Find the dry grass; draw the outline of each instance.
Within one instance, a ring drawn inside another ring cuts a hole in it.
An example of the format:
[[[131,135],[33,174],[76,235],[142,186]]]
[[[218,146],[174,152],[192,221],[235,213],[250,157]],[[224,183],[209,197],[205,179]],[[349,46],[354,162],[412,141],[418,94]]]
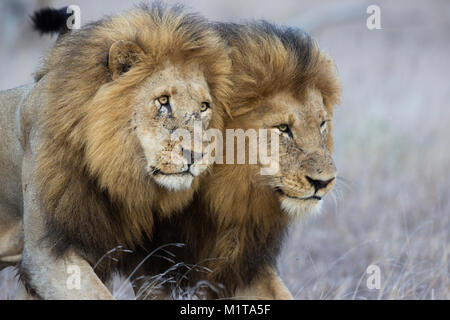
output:
[[[329,199],[322,215],[294,226],[280,262],[281,273],[297,299],[449,299],[450,155],[448,140],[450,120],[448,78],[450,67],[446,54],[450,48],[449,36],[440,30],[449,30],[450,25],[448,17],[450,7],[442,2],[433,7],[420,6],[403,8],[401,3],[381,6],[384,11],[383,30],[371,31],[358,29],[356,21],[343,26],[337,31],[322,30],[320,40],[337,60],[344,87],[344,102],[336,117],[336,160],[341,176],[345,178],[336,188],[336,201]],[[368,290],[366,283],[367,279],[366,268],[373,263],[381,268],[381,290]],[[423,18],[420,26],[408,24],[414,16]],[[345,47],[337,33],[346,34]],[[447,11],[447,17],[441,15]]]
[[[450,72],[449,52],[450,4],[446,1],[403,1],[378,1],[382,10],[382,30],[368,31],[365,26],[366,12],[361,12],[356,20],[320,27],[311,31],[323,47],[336,59],[343,82],[344,100],[335,117],[336,150],[335,157],[341,177],[332,197],[328,198],[322,214],[294,225],[279,262],[280,273],[296,299],[449,299],[450,169],[449,130],[450,118],[448,76]],[[381,290],[367,289],[367,267],[374,264],[381,269]],[[9,298],[14,291],[11,272],[5,271],[0,274],[0,299]],[[289,18],[289,12],[301,12],[304,4],[290,1],[288,6],[271,7],[271,16]],[[134,298],[129,285],[116,292],[118,298]],[[244,13],[237,4],[228,14]],[[116,279],[116,289],[121,286],[120,280]],[[206,7],[208,2],[198,1]],[[209,6],[205,12],[214,11]]]

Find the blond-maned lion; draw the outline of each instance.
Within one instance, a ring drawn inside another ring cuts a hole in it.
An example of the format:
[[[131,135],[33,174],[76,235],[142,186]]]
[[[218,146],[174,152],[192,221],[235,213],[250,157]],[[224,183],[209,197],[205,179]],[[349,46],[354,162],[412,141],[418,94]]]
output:
[[[331,156],[333,147],[332,128],[333,108],[339,103],[341,90],[334,63],[306,33],[294,29],[278,27],[265,22],[258,22],[246,25],[232,24],[217,24],[217,29],[231,47],[233,94],[230,105],[233,118],[225,121],[225,129],[256,129],[266,129],[277,136],[279,141],[279,158],[274,158],[272,162],[279,162],[279,170],[269,175],[263,175],[260,170],[269,164],[215,164],[211,173],[201,178],[200,186],[192,204],[181,214],[175,216],[169,221],[159,221],[151,247],[172,242],[186,243],[186,247],[177,249],[174,260],[192,266],[183,278],[166,286],[168,293],[181,287],[189,291],[200,283],[208,283],[207,289],[202,293],[209,298],[289,299],[293,297],[276,273],[276,260],[289,224],[295,218],[319,210],[323,197],[334,187],[336,176],[336,169]],[[146,264],[147,274],[156,275],[159,271],[152,264]],[[272,134],[268,134],[268,145],[272,144]]]
[[[111,293],[104,284],[113,271],[129,272],[153,249],[147,246],[155,230],[155,220],[169,218],[189,204],[198,185],[198,178],[207,166],[191,160],[188,152],[169,136],[177,129],[193,130],[194,121],[200,121],[203,128],[222,128],[230,82],[231,65],[225,45],[218,33],[200,16],[185,13],[178,7],[167,8],[156,4],[107,18],[61,35],[37,73],[36,83],[0,93],[0,246],[0,263],[2,267],[20,262],[19,271],[22,283],[19,298],[70,299],[112,299]],[[80,275],[79,286],[68,286],[71,269]],[[119,247],[133,250],[133,255],[124,250],[111,250]],[[171,161],[176,154],[180,161]],[[111,251],[111,256],[103,256]]]

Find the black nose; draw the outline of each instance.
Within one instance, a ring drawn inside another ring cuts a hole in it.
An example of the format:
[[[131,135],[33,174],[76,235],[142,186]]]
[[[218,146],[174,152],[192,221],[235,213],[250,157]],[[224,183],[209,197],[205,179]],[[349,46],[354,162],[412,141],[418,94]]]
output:
[[[319,180],[313,179],[310,177],[306,176],[306,178],[309,182],[315,189],[315,191],[317,191],[321,189],[326,188],[334,179],[334,178],[327,180]]]

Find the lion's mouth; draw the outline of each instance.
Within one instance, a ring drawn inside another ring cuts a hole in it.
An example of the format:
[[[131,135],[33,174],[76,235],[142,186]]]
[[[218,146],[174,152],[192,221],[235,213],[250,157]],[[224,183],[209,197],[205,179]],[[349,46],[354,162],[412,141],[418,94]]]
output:
[[[301,200],[315,200],[319,201],[322,200],[322,197],[314,195],[307,197],[300,197],[292,196],[284,192],[281,188],[277,187],[276,189],[275,187],[275,191],[282,195],[292,199]]]
[[[155,182],[162,187],[171,191],[179,191],[186,190],[190,188],[195,177],[189,170],[182,171],[170,173],[164,171],[152,169],[151,171],[152,177]]]
[[[165,172],[157,168],[153,167],[151,167],[151,174],[154,176],[160,175],[167,176],[181,176],[189,174],[187,175],[192,175],[192,173],[190,172],[189,168],[183,171],[178,172],[170,173]]]

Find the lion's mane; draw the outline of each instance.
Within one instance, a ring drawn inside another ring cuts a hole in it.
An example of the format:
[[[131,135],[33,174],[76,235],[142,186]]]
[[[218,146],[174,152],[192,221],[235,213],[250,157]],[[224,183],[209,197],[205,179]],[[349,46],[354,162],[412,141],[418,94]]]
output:
[[[151,238],[155,215],[168,216],[171,212],[180,210],[189,202],[193,192],[169,192],[155,186],[143,170],[140,146],[132,131],[130,123],[130,94],[138,83],[157,70],[164,61],[168,60],[174,63],[198,63],[204,72],[215,106],[216,114],[211,123],[211,127],[222,128],[221,116],[226,110],[225,102],[229,87],[230,64],[222,40],[215,31],[209,28],[206,21],[194,14],[186,14],[178,7],[167,8],[157,4],[147,7],[143,6],[121,15],[109,17],[63,35],[58,40],[36,75],[36,81],[44,81],[48,102],[41,112],[40,126],[42,130],[35,177],[40,199],[47,216],[48,236],[54,246],[55,253],[61,255],[72,245],[93,264],[109,250],[120,245],[129,249],[140,248],[146,238]],[[112,44],[120,40],[132,40],[144,50],[145,58],[123,76],[112,82],[108,67],[108,52]]]

